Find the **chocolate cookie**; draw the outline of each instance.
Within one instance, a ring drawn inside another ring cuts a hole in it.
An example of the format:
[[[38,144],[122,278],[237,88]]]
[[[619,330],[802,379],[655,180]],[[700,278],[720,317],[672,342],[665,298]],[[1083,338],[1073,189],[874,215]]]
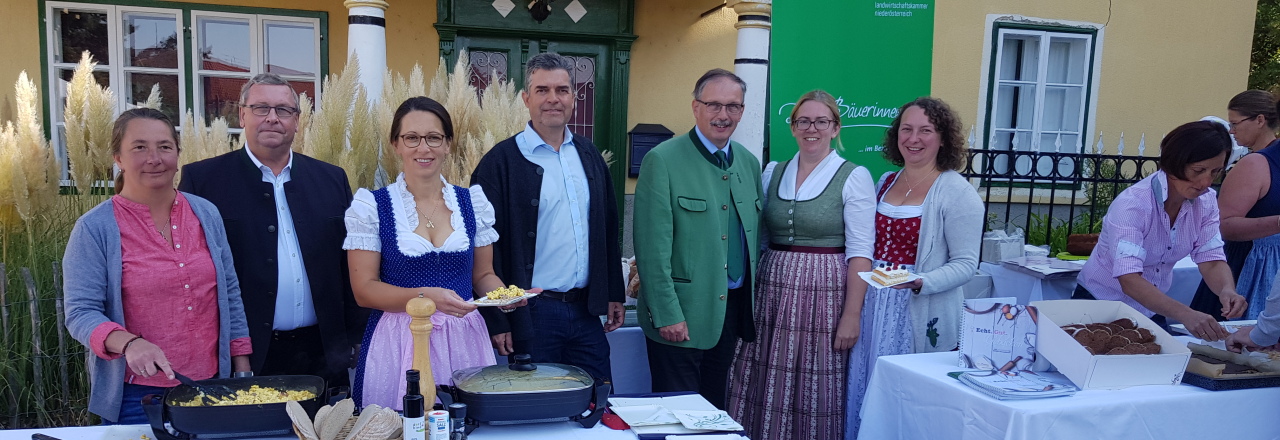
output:
[[[1127,347],[1117,347],[1110,350],[1105,354],[1110,355],[1121,355],[1134,354],[1128,350]]]
[[[1136,340],[1141,343],[1154,343],[1155,339],[1154,334],[1149,330],[1144,328],[1140,328],[1136,330],[1139,334],[1139,338]]]
[[[1110,330],[1111,334],[1116,335],[1125,329],[1119,325],[1110,323],[1102,324]]]
[[[1118,326],[1122,329],[1134,329],[1139,328],[1134,321],[1128,318],[1122,318],[1109,323]]]
[[[1160,354],[1163,348],[1158,344],[1154,342],[1147,342],[1142,344],[1145,349],[1144,352],[1147,354]]]
[[[1083,346],[1088,346],[1093,343],[1092,334],[1092,330],[1087,330],[1082,329],[1071,335],[1075,340]]]
[[[1132,329],[1125,329],[1120,332],[1119,335],[1127,338],[1135,342],[1140,341],[1141,337],[1140,333],[1136,330]]]
[[[1107,345],[1108,348],[1113,348],[1124,347],[1130,344],[1132,341],[1127,338],[1123,336],[1118,335],[1114,335],[1109,338]]]

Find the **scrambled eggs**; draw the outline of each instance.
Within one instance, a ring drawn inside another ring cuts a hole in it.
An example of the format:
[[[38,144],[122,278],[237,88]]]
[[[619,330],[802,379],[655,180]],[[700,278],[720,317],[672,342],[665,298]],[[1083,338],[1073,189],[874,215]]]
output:
[[[313,399],[317,396],[314,392],[303,390],[295,390],[283,391],[270,387],[262,387],[258,385],[253,385],[247,390],[238,390],[229,398],[222,399],[210,397],[211,402],[206,402],[206,395],[202,392],[190,400],[175,402],[176,406],[190,407],[199,406],[222,406],[245,405],[279,403],[287,401],[300,401]]]
[[[526,293],[524,290],[514,285],[510,285],[504,288],[500,288],[488,293],[486,297],[480,301],[493,302],[502,301],[517,298],[522,296]]]

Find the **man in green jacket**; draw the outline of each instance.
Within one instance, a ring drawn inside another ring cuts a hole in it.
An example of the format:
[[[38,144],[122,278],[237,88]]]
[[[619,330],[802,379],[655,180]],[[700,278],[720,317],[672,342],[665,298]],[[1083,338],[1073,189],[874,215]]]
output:
[[[754,277],[758,252],[759,217],[762,198],[760,162],[751,152],[729,139],[742,115],[746,83],[731,72],[715,68],[699,78],[692,96],[696,128],[657,146],[644,157],[635,192],[634,241],[640,280],[638,318],[647,338],[647,350],[654,392],[697,391],[720,409],[725,407],[729,372],[738,338],[753,342],[755,334],[752,316]]]

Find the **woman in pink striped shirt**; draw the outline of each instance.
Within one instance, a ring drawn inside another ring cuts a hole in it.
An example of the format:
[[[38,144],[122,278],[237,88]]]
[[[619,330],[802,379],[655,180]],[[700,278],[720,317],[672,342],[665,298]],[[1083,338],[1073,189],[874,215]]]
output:
[[[109,423],[134,424],[147,422],[140,405],[140,397],[177,385],[175,371],[197,380],[230,376],[232,372],[250,371],[248,356],[251,349],[237,281],[220,214],[209,201],[173,189],[179,150],[176,133],[170,119],[158,110],[143,108],[123,112],[114,124],[111,141],[112,155],[121,172],[116,182],[116,194],[82,216],[73,228],[64,256],[66,326],[70,334],[86,346],[94,356],[88,358],[91,383],[90,410]]]
[[[1222,340],[1229,334],[1211,315],[1194,310],[1166,294],[1172,283],[1173,267],[1177,261],[1189,255],[1198,266],[1205,282],[1218,297],[1225,318],[1241,317],[1247,305],[1243,297],[1236,292],[1235,283],[1225,259],[1219,227],[1219,214],[1215,192],[1209,187],[1225,167],[1233,143],[1225,127],[1209,121],[1198,121],[1178,126],[1162,140],[1158,170],[1119,194],[1108,209],[1097,246],[1078,277],[1079,284],[1073,298],[1123,301],[1164,327],[1168,317],[1182,323],[1194,336],[1208,340]]]

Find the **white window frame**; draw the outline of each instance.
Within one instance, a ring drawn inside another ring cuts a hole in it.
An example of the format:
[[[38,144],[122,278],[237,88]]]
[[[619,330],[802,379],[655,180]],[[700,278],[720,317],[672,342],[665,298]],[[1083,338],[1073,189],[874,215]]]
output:
[[[315,96],[308,96],[314,102],[318,102],[321,91],[323,76],[321,71],[320,40],[320,20],[315,18],[279,16],[272,15],[231,13],[212,11],[193,11],[191,13],[191,35],[193,48],[201,48],[201,33],[199,27],[201,19],[210,18],[248,21],[250,32],[250,52],[249,73],[244,73],[201,69],[199,56],[191,56],[191,65],[193,89],[193,110],[196,115],[204,117],[203,88],[202,77],[238,78],[249,79],[258,74],[266,72],[266,61],[265,44],[266,26],[273,23],[296,23],[310,25],[313,31],[314,41],[315,78],[287,75],[280,76],[292,83],[309,82],[314,84]],[[237,134],[243,131],[241,127],[229,127],[229,132]]]
[[[46,86],[50,118],[50,136],[61,171],[62,184],[69,185],[69,165],[62,131],[65,126],[63,107],[66,97],[66,91],[58,74],[60,70],[75,70],[77,63],[55,62],[55,49],[59,40],[58,29],[54,24],[59,10],[66,9],[107,14],[108,50],[111,64],[103,65],[101,59],[94,72],[108,72],[108,77],[116,99],[116,111],[121,112],[135,105],[124,91],[126,73],[150,73],[173,75],[175,69],[179,80],[178,109],[187,109],[187,97],[185,91],[185,83],[187,72],[185,65],[185,46],[180,39],[185,28],[182,10],[162,8],[66,2],[46,2],[45,16],[47,20],[45,56],[48,61],[47,74],[48,82]],[[124,17],[128,13],[174,16],[179,38],[177,68],[173,69],[125,66],[125,47],[120,28]]]
[[[975,148],[992,149],[991,141],[998,130],[1007,132],[1016,130],[998,129],[992,127],[995,107],[999,101],[1000,53],[1006,34],[1039,36],[1041,47],[1035,96],[1038,104],[1034,109],[1030,140],[1031,145],[1018,145],[1015,151],[1044,151],[1083,152],[1091,142],[1096,122],[1098,95],[1104,36],[1104,30],[1102,24],[1025,17],[1012,15],[991,14],[987,16],[981,76],[977,127],[979,131],[973,143]],[[1047,75],[1048,49],[1050,38],[1055,36],[1086,39],[1092,50],[1092,54],[1086,54],[1086,62],[1090,63],[1084,85],[1080,131],[1075,145],[1062,145],[1060,150],[1052,146],[1041,145],[1043,104],[1046,83],[1042,80]],[[1047,28],[1042,30],[1001,26],[1005,24],[1030,25]],[[977,169],[982,164],[974,164]]]
[[[322,53],[321,19],[313,17],[299,17],[264,14],[245,14],[189,9],[189,21],[183,8],[149,7],[63,1],[49,1],[44,4],[46,45],[42,49],[48,62],[45,70],[50,136],[61,171],[62,185],[70,185],[69,165],[63,135],[65,124],[63,110],[66,94],[58,73],[61,70],[74,70],[77,64],[56,62],[55,52],[59,46],[57,18],[61,9],[107,14],[107,50],[112,64],[104,65],[100,59],[95,72],[106,72],[116,99],[116,113],[121,112],[134,106],[123,88],[128,73],[178,74],[179,82],[177,101],[181,112],[191,109],[196,115],[203,117],[202,76],[239,77],[249,78],[265,71],[266,26],[274,23],[307,25],[311,27],[313,34],[314,77],[281,75],[292,83],[311,82],[316,96],[311,97],[313,102],[318,101],[324,76]],[[245,19],[250,21],[250,72],[246,74],[201,70],[198,56],[189,55],[184,39],[187,31],[191,34],[193,48],[199,48],[199,30],[194,25],[202,17]],[[177,69],[125,66],[125,46],[121,28],[125,15],[130,13],[153,14],[174,17],[179,37]],[[239,127],[229,127],[230,133],[237,134],[243,130]],[[192,81],[191,96],[187,93],[187,81]],[[176,97],[164,96],[166,102]],[[196,9],[200,5],[190,4]]]

